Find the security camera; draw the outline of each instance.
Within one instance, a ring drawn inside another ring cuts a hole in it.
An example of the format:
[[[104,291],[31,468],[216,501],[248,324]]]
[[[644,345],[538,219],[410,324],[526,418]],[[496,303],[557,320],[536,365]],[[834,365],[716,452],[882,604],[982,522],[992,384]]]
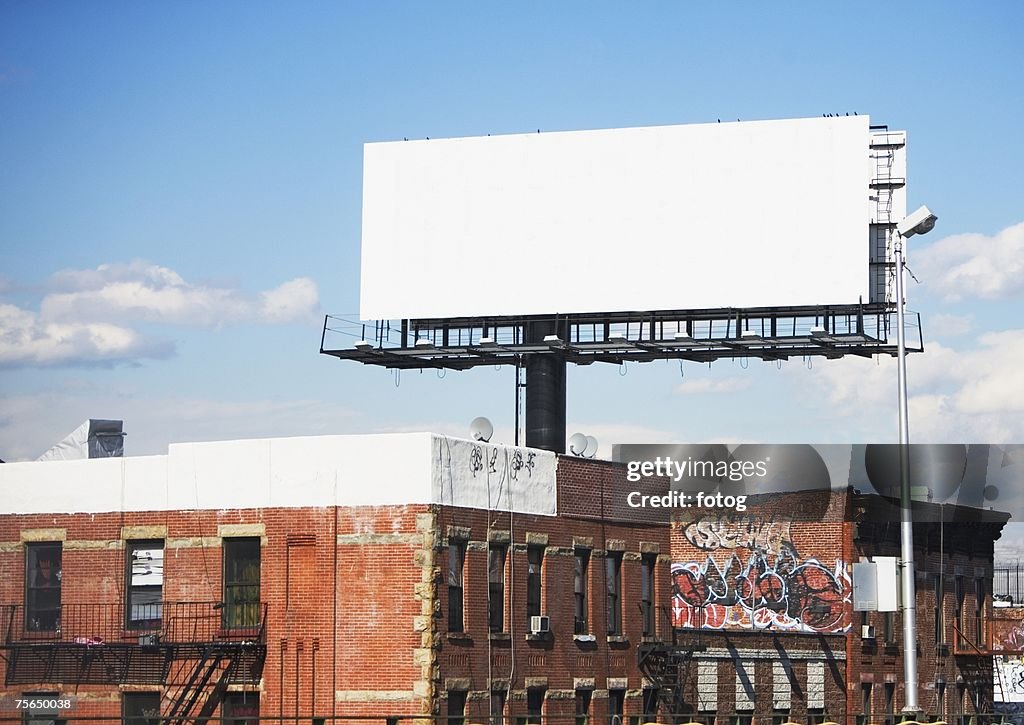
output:
[[[927,206],[921,206],[897,224],[897,230],[900,235],[905,238],[918,234],[925,234],[933,229],[937,220],[937,216],[930,211]]]

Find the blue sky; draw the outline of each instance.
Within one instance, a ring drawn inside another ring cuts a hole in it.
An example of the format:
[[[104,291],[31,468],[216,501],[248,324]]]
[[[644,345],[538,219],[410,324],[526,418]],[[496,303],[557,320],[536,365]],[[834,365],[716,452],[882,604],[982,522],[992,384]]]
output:
[[[33,459],[89,416],[125,418],[129,454],[162,453],[169,442],[239,437],[425,429],[463,435],[471,418],[486,414],[496,423],[497,439],[512,439],[512,371],[404,374],[346,364],[318,354],[322,314],[357,314],[362,144],[378,140],[796,117],[856,111],[909,134],[910,209],[925,202],[941,217],[935,232],[911,246],[911,307],[923,314],[928,352],[910,359],[913,440],[1002,442],[1024,440],[1024,325],[1019,314],[1024,283],[1024,189],[1022,6],[1018,3],[907,3],[879,8],[813,3],[503,3],[77,3],[9,2],[0,5],[0,458]],[[600,365],[569,371],[569,430],[595,434],[604,443],[683,441],[846,442],[895,440],[895,367],[886,359],[773,363],[720,361],[711,367],[654,364],[618,370]]]

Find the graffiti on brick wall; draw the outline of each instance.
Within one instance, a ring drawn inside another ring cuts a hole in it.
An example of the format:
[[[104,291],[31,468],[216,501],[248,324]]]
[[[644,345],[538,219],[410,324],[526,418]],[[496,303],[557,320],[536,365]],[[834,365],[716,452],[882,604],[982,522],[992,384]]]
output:
[[[1024,661],[1018,656],[997,655],[993,657],[993,669],[998,685],[995,690],[996,702],[1009,703],[1024,703]]]
[[[672,611],[674,625],[678,627],[720,629],[776,629],[811,632],[844,632],[850,627],[847,605],[851,598],[852,582],[845,563],[837,559],[831,566],[814,558],[801,558],[790,536],[790,522],[766,522],[753,517],[710,517],[690,524],[684,531],[687,540],[699,550],[708,552],[704,561],[675,562],[672,567],[673,592]]]
[[[791,544],[790,533],[792,521],[767,521],[752,517],[721,516],[717,517],[708,516],[691,523],[684,529],[684,534],[689,542],[699,549],[709,551],[744,548],[755,550],[770,554],[781,554],[785,545]]]

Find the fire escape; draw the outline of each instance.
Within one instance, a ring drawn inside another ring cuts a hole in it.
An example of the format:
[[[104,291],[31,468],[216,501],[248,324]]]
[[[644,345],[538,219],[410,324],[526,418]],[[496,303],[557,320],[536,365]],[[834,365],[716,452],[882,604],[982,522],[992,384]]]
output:
[[[687,683],[692,681],[692,669],[696,654],[706,650],[701,628],[680,630],[671,625],[671,618],[663,607],[660,612],[669,623],[672,633],[670,643],[659,640],[640,643],[638,650],[638,668],[655,689],[662,708],[674,717],[695,712],[696,708],[692,704],[687,702]],[[703,610],[699,615],[703,621]]]
[[[153,617],[128,623],[122,604],[64,604],[48,620],[26,619],[23,605],[0,605],[0,659],[4,660],[6,686],[57,683],[67,686],[104,684],[109,685],[133,684],[163,687],[161,714],[166,723],[181,724],[211,718],[231,684],[259,685],[266,654],[265,633],[266,605],[261,603],[224,604],[216,602],[165,602],[149,605]]]

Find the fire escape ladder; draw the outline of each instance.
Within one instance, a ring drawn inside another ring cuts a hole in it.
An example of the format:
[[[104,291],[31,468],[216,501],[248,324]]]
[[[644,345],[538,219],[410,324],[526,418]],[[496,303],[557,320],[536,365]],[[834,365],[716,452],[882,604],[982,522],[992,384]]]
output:
[[[205,722],[211,718],[214,712],[221,703],[229,685],[233,678],[239,661],[237,657],[229,657],[227,664],[221,671],[220,675],[206,699],[197,718],[198,722]]]
[[[216,672],[221,671],[221,676],[218,680],[215,687],[220,685],[232,668],[232,659],[217,648],[200,647],[188,678],[171,696],[171,705],[164,720],[171,725],[183,725],[190,719],[190,715]]]

